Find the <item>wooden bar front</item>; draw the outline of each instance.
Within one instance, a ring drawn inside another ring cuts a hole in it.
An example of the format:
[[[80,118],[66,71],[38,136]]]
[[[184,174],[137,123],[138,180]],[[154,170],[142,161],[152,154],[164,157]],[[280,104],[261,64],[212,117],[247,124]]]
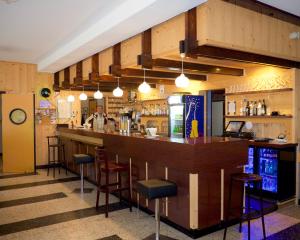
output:
[[[227,204],[229,183],[229,177],[231,173],[240,172],[243,170],[242,165],[247,164],[247,156],[248,142],[244,140],[216,137],[206,137],[194,139],[181,139],[161,138],[150,139],[137,135],[121,135],[118,133],[109,133],[95,132],[91,130],[62,128],[58,130],[66,146],[67,160],[72,171],[80,172],[72,162],[72,154],[79,152],[88,152],[92,154],[94,149],[95,145],[104,145],[113,160],[121,162],[127,162],[131,164],[132,179],[133,187],[132,194],[134,201],[137,201],[137,195],[134,188],[136,180],[155,178],[167,179],[176,183],[178,187],[178,196],[166,199],[161,206],[161,215],[173,223],[190,231],[199,230],[203,230],[213,227],[219,226],[224,218]],[[240,207],[241,187],[235,186],[233,194],[233,206]],[[139,202],[141,206],[154,210],[154,203],[139,196]],[[94,182],[95,180],[94,166],[90,165],[86,174]],[[84,146],[80,149],[75,145],[81,139]]]

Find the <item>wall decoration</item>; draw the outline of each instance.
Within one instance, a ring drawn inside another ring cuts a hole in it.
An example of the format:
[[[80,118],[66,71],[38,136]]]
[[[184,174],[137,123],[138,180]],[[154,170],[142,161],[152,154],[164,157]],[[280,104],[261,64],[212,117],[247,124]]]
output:
[[[19,108],[17,108],[13,109],[10,113],[9,118],[11,122],[17,125],[23,124],[26,120],[27,119],[27,115],[25,111],[24,110]]]

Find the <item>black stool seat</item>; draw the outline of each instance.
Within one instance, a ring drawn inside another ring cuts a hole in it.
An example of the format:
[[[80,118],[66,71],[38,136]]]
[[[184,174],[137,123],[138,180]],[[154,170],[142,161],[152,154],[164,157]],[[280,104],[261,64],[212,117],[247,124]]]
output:
[[[75,154],[73,155],[74,161],[75,163],[79,165],[80,164],[85,164],[94,162],[94,157],[87,154]]]
[[[173,196],[177,195],[177,185],[174,183],[169,181],[156,179],[149,179],[151,180],[146,180],[138,181],[137,184],[137,191],[141,194],[145,196],[146,198],[151,199],[161,198]]]
[[[146,180],[138,181],[136,186],[137,192],[141,194],[148,199],[155,199],[155,214],[156,226],[156,230],[155,234],[153,234],[144,239],[145,240],[175,240],[175,239],[162,235],[160,235],[160,228],[159,199],[162,198],[174,196],[178,195],[177,194],[177,185],[174,183],[166,180],[154,179],[148,179],[150,180]]]

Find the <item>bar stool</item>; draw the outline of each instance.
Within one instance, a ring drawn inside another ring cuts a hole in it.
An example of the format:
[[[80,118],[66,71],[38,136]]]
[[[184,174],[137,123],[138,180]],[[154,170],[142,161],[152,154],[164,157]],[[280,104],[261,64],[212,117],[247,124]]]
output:
[[[105,195],[105,204],[106,208],[105,217],[108,218],[109,206],[109,193],[117,192],[119,193],[120,203],[122,198],[122,191],[128,191],[128,200],[130,212],[132,211],[131,190],[130,172],[130,168],[129,164],[117,163],[108,159],[106,149],[103,147],[95,147],[95,168],[98,174],[97,177],[97,183],[98,187],[97,188],[96,209],[98,208],[99,202],[100,191],[104,189]],[[118,181],[116,182],[110,183],[109,179],[109,175],[113,173],[117,173],[118,177]],[[127,173],[128,177],[127,178],[127,187],[122,187],[122,178],[121,173]],[[101,183],[101,173],[105,173],[105,183],[103,186]],[[115,189],[109,189],[114,186],[118,187]]]
[[[159,199],[162,198],[169,197],[177,195],[177,185],[174,183],[169,181],[156,179],[149,179],[151,180],[147,180],[139,181],[137,183],[137,192],[143,195],[144,196],[148,199],[155,199],[155,212],[156,230],[155,234],[149,236],[144,240],[149,240],[153,239],[157,240],[161,239],[162,240],[170,240],[174,239],[163,235],[160,235],[160,224],[159,203]]]
[[[90,155],[86,154],[74,154],[73,157],[74,162],[76,165],[80,165],[80,171],[81,181],[81,185],[80,190],[81,194],[83,194],[85,190],[84,187],[84,164],[94,163],[94,157]]]
[[[225,227],[224,231],[223,240],[227,239],[226,238],[227,229],[229,222],[229,217],[230,219],[232,209],[231,208],[232,188],[233,182],[236,182],[241,184],[242,186],[242,190],[243,194],[242,195],[241,212],[239,220],[240,220],[239,232],[241,232],[242,228],[242,222],[247,220],[248,224],[248,240],[250,240],[250,220],[258,218],[262,217],[261,218],[262,222],[263,234],[263,239],[266,239],[266,235],[264,219],[263,199],[262,196],[262,177],[258,175],[254,174],[240,173],[235,173],[237,174],[232,174],[230,178],[229,195],[228,206],[228,210],[225,222]],[[260,210],[256,210],[250,207],[250,201],[249,198],[246,205],[246,207],[243,206],[244,190],[244,185],[246,184],[257,184],[258,188],[260,192]],[[245,212],[244,214],[244,210],[245,208]]]
[[[48,159],[47,176],[49,176],[49,170],[51,166],[53,169],[53,176],[55,179],[55,170],[58,164],[59,170],[59,175],[60,173],[60,168],[62,165],[63,162],[66,170],[66,176],[67,174],[68,163],[66,160],[65,155],[65,151],[64,144],[62,144],[60,139],[59,136],[55,135],[53,136],[47,136],[48,146]],[[52,151],[52,161],[51,158],[51,149]],[[56,149],[57,151],[57,160],[56,157]],[[62,160],[63,157],[63,161]]]

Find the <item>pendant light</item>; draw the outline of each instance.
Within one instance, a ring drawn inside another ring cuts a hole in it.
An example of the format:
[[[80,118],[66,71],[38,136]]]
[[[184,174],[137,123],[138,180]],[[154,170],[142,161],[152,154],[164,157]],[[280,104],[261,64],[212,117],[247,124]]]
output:
[[[138,88],[139,92],[146,94],[150,92],[151,87],[150,86],[146,81],[146,71],[144,68],[144,79],[143,83],[140,84]]]
[[[97,99],[102,99],[103,98],[103,94],[99,89],[99,82],[98,84],[98,89],[94,94],[94,98]]]
[[[118,97],[122,97],[123,95],[123,91],[119,86],[119,77],[117,77],[118,84],[117,89],[116,87],[113,91],[113,96]]]
[[[189,79],[184,75],[183,70],[183,57],[185,56],[181,56],[182,64],[182,71],[180,75],[175,79],[175,85],[180,88],[185,88],[189,86]]]
[[[79,98],[82,102],[83,101],[87,100],[87,96],[84,91],[84,87],[83,85],[83,90],[81,94],[80,93]]]
[[[70,93],[67,98],[67,101],[70,102],[74,102],[75,100],[75,98],[73,94],[72,96],[71,88],[70,86]]]

